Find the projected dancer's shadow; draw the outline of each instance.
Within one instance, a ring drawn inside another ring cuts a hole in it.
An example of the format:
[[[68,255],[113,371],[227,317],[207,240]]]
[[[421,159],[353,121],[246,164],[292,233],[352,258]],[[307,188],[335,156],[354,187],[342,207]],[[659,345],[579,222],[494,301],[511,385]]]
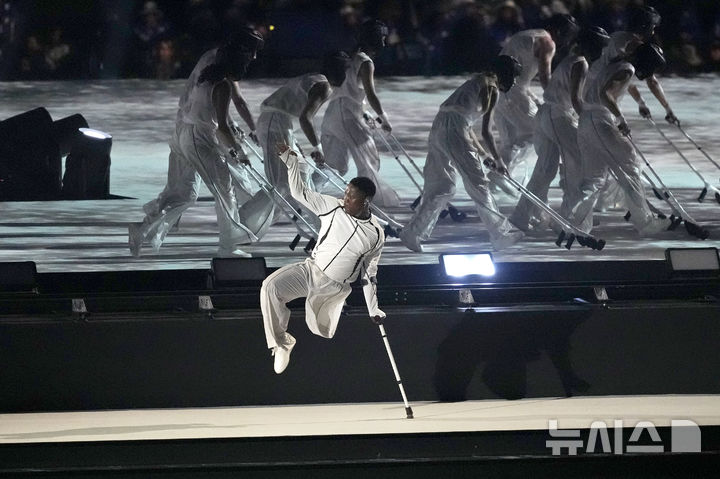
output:
[[[527,384],[527,364],[540,358],[542,351],[546,352],[557,371],[566,396],[587,391],[590,385],[575,373],[570,362],[570,337],[587,312],[560,311],[551,318],[530,314],[521,320],[509,318],[507,314],[482,314],[469,310],[461,321],[440,344],[434,379],[436,391],[441,401],[461,401],[466,399],[468,387],[478,367],[484,364],[481,373],[485,385],[495,394],[506,399],[519,399],[526,396]]]

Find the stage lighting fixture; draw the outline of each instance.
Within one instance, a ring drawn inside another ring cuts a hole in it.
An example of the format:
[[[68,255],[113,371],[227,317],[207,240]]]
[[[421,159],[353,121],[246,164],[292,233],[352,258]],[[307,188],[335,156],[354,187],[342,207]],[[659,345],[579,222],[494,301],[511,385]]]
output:
[[[265,257],[254,257],[252,258],[213,258],[211,262],[210,279],[212,283],[210,287],[227,287],[250,286],[258,286],[267,276]]]
[[[671,270],[675,274],[704,275],[720,275],[720,258],[718,255],[718,249],[714,247],[706,248],[672,248],[666,249],[665,254],[667,262]]]
[[[0,200],[20,201],[49,200],[57,199],[60,195],[62,171],[62,160],[57,143],[53,134],[53,121],[48,111],[44,108],[35,108],[0,122]]]
[[[88,124],[85,118],[80,114],[74,114],[53,122],[52,127],[52,136],[59,149],[59,153],[63,157],[68,155],[80,134],[80,129],[84,128],[88,128]]]
[[[65,173],[63,177],[63,185],[62,196],[66,199],[104,199],[109,197],[110,153],[112,145],[112,136],[104,132],[88,128],[78,128],[80,133],[73,144],[65,163]]]
[[[37,292],[37,273],[36,264],[31,261],[25,261],[21,262],[0,262],[0,291],[32,291]]]
[[[491,276],[495,275],[495,269],[491,253],[486,252],[481,253],[465,254],[440,254],[440,261],[443,266],[446,275],[456,277],[463,277],[472,275]]]

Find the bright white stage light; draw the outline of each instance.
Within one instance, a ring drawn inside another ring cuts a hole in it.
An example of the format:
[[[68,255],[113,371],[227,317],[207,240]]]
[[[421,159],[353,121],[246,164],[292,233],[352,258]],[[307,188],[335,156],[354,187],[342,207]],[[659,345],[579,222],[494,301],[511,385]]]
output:
[[[108,139],[112,138],[112,136],[104,132],[97,130],[89,128],[79,128],[79,131],[83,133],[85,135],[93,138],[100,139]]]
[[[713,246],[708,248],[670,248],[665,251],[667,261],[673,272],[694,272],[699,273],[704,272],[706,273],[713,272],[720,275],[720,258],[718,255],[718,249]]]
[[[444,254],[440,255],[440,261],[444,268],[446,276],[461,277],[471,275],[492,276],[496,273],[491,253],[476,253],[474,254]]]

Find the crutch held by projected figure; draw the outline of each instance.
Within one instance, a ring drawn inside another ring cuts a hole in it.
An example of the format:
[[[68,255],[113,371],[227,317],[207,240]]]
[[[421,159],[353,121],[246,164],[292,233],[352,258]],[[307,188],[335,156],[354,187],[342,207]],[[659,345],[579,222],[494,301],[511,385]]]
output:
[[[674,123],[680,132],[685,136],[687,140],[691,142],[705,157],[709,161],[717,168],[720,169],[720,165],[713,157],[708,154],[706,150],[693,139],[681,126],[679,121]],[[716,190],[715,195],[716,200],[720,203],[720,195]]]
[[[409,250],[423,252],[421,242],[428,239],[436,224],[440,212],[454,195],[457,175],[461,177],[466,190],[475,203],[478,214],[488,231],[490,241],[494,249],[499,250],[510,246],[523,237],[523,233],[513,229],[512,225],[499,210],[489,187],[489,181],[479,160],[473,152],[477,151],[483,157],[493,155],[501,170],[505,167],[496,148],[491,129],[493,111],[500,92],[507,92],[512,88],[522,68],[517,60],[508,56],[498,56],[489,70],[474,76],[459,87],[442,103],[430,130],[428,141],[428,153],[423,171],[424,183],[421,201],[410,220],[400,233],[400,240]],[[482,117],[482,137],[489,154],[475,135],[472,125]]]
[[[605,247],[606,241],[602,239],[599,239],[589,233],[582,230],[573,225],[565,218],[548,205],[548,204],[528,189],[505,172],[504,175],[506,180],[511,185],[538,210],[547,215],[551,221],[557,224],[561,230],[555,244],[560,247],[565,240],[565,246],[569,251],[576,240],[582,246],[600,251]],[[488,158],[483,161],[487,167],[497,171],[496,166],[492,160]]]
[[[407,151],[392,133],[382,130],[378,130],[377,124],[382,125],[383,121],[381,117],[373,118],[367,111],[363,116],[368,126],[374,131],[378,131],[379,137],[389,153],[393,156],[408,177],[418,190],[419,194],[417,198],[411,203],[411,209],[415,209],[421,200],[423,189],[414,176],[400,158],[396,148],[401,151],[413,167],[419,176],[423,177],[423,172]],[[447,207],[440,212],[440,218],[443,218],[449,214],[453,220],[458,222],[463,221],[467,215],[448,202]]]
[[[681,204],[677,200],[669,188],[664,183],[661,178],[629,135],[628,139],[635,150],[645,163],[649,172],[643,172],[644,176],[650,184],[656,196],[667,203],[673,212],[670,218],[671,225],[668,229],[673,230],[683,221],[687,232],[691,235],[703,240],[709,238],[709,231],[702,227],[695,221]]]
[[[703,182],[704,186],[697,199],[701,203],[709,191],[714,193],[716,199],[720,204],[720,189],[712,185],[684,154],[680,149],[663,131],[652,119],[650,116],[645,117],[659,133],[678,154],[689,167],[696,176]]]
[[[296,144],[297,149],[304,164],[314,171],[316,175],[322,178],[336,188],[343,194],[350,183],[333,169],[325,166],[318,166],[314,161],[308,160],[303,153],[301,148]],[[379,207],[371,203],[370,205],[371,211],[377,215],[379,223],[383,226],[386,236],[398,237],[397,231],[403,226],[395,220]]]

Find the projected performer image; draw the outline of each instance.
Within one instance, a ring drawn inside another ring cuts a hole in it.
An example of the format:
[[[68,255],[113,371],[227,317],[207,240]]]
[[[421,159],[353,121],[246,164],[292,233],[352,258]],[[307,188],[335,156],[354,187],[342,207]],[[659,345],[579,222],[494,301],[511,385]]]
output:
[[[522,64],[523,69],[515,87],[499,96],[495,116],[495,122],[498,132],[499,153],[511,174],[523,160],[522,153],[525,147],[531,144],[535,128],[534,118],[540,101],[530,89],[532,80],[537,76],[543,89],[547,87],[551,77],[551,67],[556,50],[564,50],[567,44],[573,40],[579,28],[574,17],[564,14],[557,14],[548,19],[546,29],[533,29],[521,31],[511,36],[499,54],[513,56]]]
[[[310,156],[320,167],[323,163],[324,157],[320,139],[313,124],[313,120],[319,109],[329,99],[334,87],[338,87],[343,83],[350,58],[345,52],[337,51],[324,56],[321,71],[317,73],[310,73],[292,78],[263,101],[260,107],[261,112],[258,121],[258,138],[263,151],[264,170],[268,180],[284,198],[289,195],[287,168],[276,154],[278,144],[296,145],[293,120],[297,119],[303,133],[313,147]],[[307,178],[308,172],[303,170],[303,175]]]
[[[673,227],[672,220],[654,213],[647,201],[642,176],[642,167],[634,149],[628,124],[618,105],[634,74],[638,79],[644,80],[666,64],[662,50],[654,44],[645,43],[634,49],[633,53],[606,64],[602,64],[595,70],[591,68],[585,91],[585,103],[579,120],[578,141],[582,146],[581,153],[584,175],[581,185],[582,197],[578,205],[573,205],[571,219],[583,230],[590,231],[593,227],[593,210],[602,188],[610,174],[617,181],[624,194],[624,203],[630,213],[628,218],[641,235],[651,235]]]
[[[260,301],[267,344],[274,354],[274,369],[277,374],[282,373],[288,365],[296,340],[287,330],[291,311],[285,304],[296,298],[306,297],[305,308],[305,320],[309,328],[315,334],[329,339],[334,336],[344,302],[351,291],[351,285],[360,275],[369,316],[376,323],[380,325],[386,314],[379,308],[376,293],[376,273],[385,238],[382,227],[370,211],[370,204],[376,192],[375,184],[367,177],[356,177],[351,180],[342,199],[314,192],[302,178],[298,154],[286,145],[278,145],[279,158],[287,166],[290,191],[293,197],[321,219],[318,241],[310,257],[303,262],[287,265],[274,272],[263,281],[260,293]]]
[[[658,11],[650,6],[636,6],[628,10],[628,17],[626,29],[616,31],[611,34],[609,44],[603,49],[602,54],[591,73],[596,71],[619,58],[629,56],[641,43],[652,42],[656,28],[660,25],[662,18]],[[614,178],[609,178],[605,185],[600,193],[595,209],[601,211],[623,206],[623,190]],[[665,110],[665,118],[667,122],[679,125],[679,120],[675,115],[667,99],[663,89],[654,72],[644,80],[652,95]],[[651,119],[651,111],[643,99],[638,86],[632,82],[628,85],[627,92],[638,103],[638,113],[645,119]]]
[[[175,130],[170,141],[170,149],[167,184],[158,197],[142,206],[146,215],[142,223],[134,223],[129,226],[129,248],[134,257],[140,256],[143,243],[149,242],[156,253],[169,231],[179,220],[182,213],[196,202],[201,179],[214,196],[219,232],[218,257],[249,257],[238,245],[256,242],[263,228],[267,228],[272,218],[272,202],[264,196],[266,206],[257,205],[246,215],[241,215],[238,206],[251,198],[249,187],[233,183],[226,161],[247,162],[247,157],[232,132],[228,105],[233,102],[241,116],[253,131],[255,124],[237,85],[264,42],[262,36],[254,30],[244,29],[237,33],[221,47],[206,52],[199,60],[186,83],[185,89],[179,101]]]
[[[563,198],[559,213],[566,218],[571,214],[570,207],[579,201],[582,166],[577,138],[577,128],[578,118],[582,111],[582,96],[589,64],[597,60],[610,39],[606,31],[600,27],[588,27],[581,30],[573,49],[556,67],[548,84],[544,91],[543,103],[539,108],[535,119],[536,123],[533,144],[538,157],[527,188],[544,201],[548,202],[548,193],[551,182],[560,170],[560,186],[563,191]],[[522,231],[532,230],[540,231],[546,227],[549,220],[523,195],[510,217],[511,222]]]
[[[378,206],[397,206],[401,203],[398,194],[380,176],[380,158],[372,134],[363,117],[366,102],[377,115],[385,132],[392,132],[392,127],[387,114],[384,110],[375,90],[373,56],[385,47],[388,30],[386,25],[376,20],[369,20],[362,24],[357,38],[358,44],[353,54],[343,84],[334,91],[324,116],[321,128],[321,140],[326,157],[326,163],[343,175],[347,173],[351,155],[356,165],[358,176],[365,176],[373,180],[377,187],[375,202]]]
[[[488,232],[494,249],[499,250],[510,246],[522,238],[523,233],[515,230],[505,216],[500,212],[489,188],[489,181],[483,171],[482,160],[491,155],[499,172],[506,172],[507,168],[497,150],[491,130],[493,114],[499,92],[505,93],[512,89],[516,79],[523,69],[522,65],[513,57],[502,55],[494,60],[490,71],[476,75],[456,89],[441,105],[431,127],[428,142],[429,149],[423,173],[424,179],[424,188],[421,201],[409,223],[400,232],[401,241],[410,251],[423,252],[421,240],[427,240],[432,232],[442,209],[455,194],[457,173],[459,172],[466,190],[475,203],[479,215]],[[482,117],[482,137],[489,153],[483,147],[473,130],[473,124]]]

